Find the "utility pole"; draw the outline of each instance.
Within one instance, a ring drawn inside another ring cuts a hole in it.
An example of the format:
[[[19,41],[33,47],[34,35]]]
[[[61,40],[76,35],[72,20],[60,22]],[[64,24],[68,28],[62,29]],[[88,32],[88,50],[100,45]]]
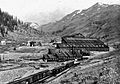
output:
[[[42,26],[41,28],[41,35],[42,33]]]

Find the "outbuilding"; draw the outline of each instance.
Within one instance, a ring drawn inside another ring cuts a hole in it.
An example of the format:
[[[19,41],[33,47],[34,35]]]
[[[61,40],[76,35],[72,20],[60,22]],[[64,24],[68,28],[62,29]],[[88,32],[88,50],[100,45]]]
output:
[[[6,45],[6,40],[2,40],[1,43],[1,45]]]

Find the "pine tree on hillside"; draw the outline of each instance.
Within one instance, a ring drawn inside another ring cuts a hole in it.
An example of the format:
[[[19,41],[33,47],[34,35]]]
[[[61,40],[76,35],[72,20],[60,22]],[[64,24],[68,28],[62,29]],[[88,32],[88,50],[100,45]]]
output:
[[[19,23],[20,24],[21,21],[17,19],[13,18],[14,17],[6,12],[2,12],[0,8],[0,31],[2,36],[4,37],[6,33],[7,35],[7,31],[15,32],[14,31],[14,29],[18,28],[16,27]]]

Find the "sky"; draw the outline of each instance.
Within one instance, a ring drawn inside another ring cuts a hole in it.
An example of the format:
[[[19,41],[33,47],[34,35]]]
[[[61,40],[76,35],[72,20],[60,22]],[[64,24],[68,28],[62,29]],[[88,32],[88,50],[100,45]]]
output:
[[[0,7],[3,11],[7,12],[12,15],[15,16],[16,16],[21,20],[25,22],[25,21],[30,22],[36,22],[40,24],[49,23],[47,22],[59,20],[61,18],[67,14],[68,14],[74,11],[79,9],[80,10],[85,9],[93,5],[98,2],[101,2],[107,4],[120,4],[120,0],[0,0]]]

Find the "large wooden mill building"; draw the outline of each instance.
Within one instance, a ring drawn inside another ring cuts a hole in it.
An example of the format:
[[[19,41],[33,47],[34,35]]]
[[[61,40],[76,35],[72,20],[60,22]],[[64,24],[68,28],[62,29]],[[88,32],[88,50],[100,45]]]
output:
[[[106,51],[109,51],[109,49],[108,45],[107,45],[103,42],[100,40],[96,38],[92,38],[82,37],[78,35],[73,35],[75,36],[66,36],[61,38],[62,40],[62,42],[57,44],[56,45],[57,48],[64,48],[68,49],[81,50],[93,51],[97,51],[101,52],[104,51],[102,52]]]
[[[78,59],[76,58],[80,59],[84,57],[82,56],[88,56],[90,55],[90,51],[95,51],[104,52],[109,51],[109,47],[106,45],[100,40],[96,38],[87,38],[83,36],[80,34],[74,34],[76,35],[66,36],[62,37],[61,39],[61,43],[56,43],[56,46],[57,52],[53,51],[52,53],[50,48],[49,51],[49,53],[43,57],[45,58],[43,59],[56,60],[60,60],[58,59],[62,60],[65,60]]]

